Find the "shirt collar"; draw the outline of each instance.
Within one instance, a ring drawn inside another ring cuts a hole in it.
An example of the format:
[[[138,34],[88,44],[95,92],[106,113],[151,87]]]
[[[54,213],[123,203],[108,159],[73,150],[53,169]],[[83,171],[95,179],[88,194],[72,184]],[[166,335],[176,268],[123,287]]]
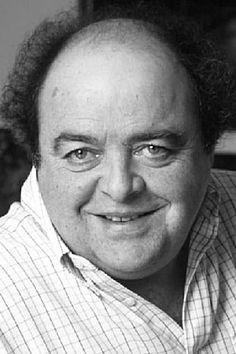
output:
[[[212,245],[217,237],[219,224],[219,215],[220,195],[218,191],[214,181],[211,176],[208,186],[204,200],[201,206],[196,219],[192,227],[189,244],[188,264],[187,268],[186,281],[186,287],[190,283],[193,276],[197,269],[200,262],[208,250]]]
[[[24,208],[29,214],[33,216],[34,220],[38,225],[38,226],[43,232],[45,236],[48,240],[54,253],[58,258],[59,261],[64,254],[69,252],[68,248],[56,231],[51,222],[44,203],[40,192],[38,183],[37,178],[37,170],[33,167],[21,190],[21,203]]]

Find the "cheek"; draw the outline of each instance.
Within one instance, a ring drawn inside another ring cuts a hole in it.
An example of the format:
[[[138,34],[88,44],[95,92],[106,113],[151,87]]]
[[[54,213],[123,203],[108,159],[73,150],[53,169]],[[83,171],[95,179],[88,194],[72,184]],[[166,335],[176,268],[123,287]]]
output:
[[[178,203],[183,200],[184,201],[189,199],[190,194],[195,193],[196,186],[200,183],[190,174],[182,168],[175,169],[171,165],[170,167],[161,169],[154,170],[150,171],[152,173],[148,174],[146,172],[145,180],[147,188],[151,193],[164,197],[166,199],[171,203]]]
[[[177,243],[177,238],[181,238],[188,234],[194,222],[205,195],[208,183],[209,172],[199,173],[193,168],[191,169],[183,169],[169,178],[166,178],[166,184],[164,188],[166,194],[166,198],[170,200],[170,207],[166,216],[166,224],[167,232],[171,235],[177,236],[176,239]]]
[[[169,201],[170,207],[166,215],[166,224],[168,229],[172,229],[172,234],[174,229],[187,228],[193,223],[204,197],[208,183],[209,174],[209,170],[206,166],[200,169],[191,161],[180,164],[174,164],[162,169],[156,170],[154,174],[147,176],[146,180],[151,192],[156,195],[164,198]]]
[[[145,177],[146,184],[149,189],[155,193],[165,196],[166,195],[167,199],[175,201],[197,199],[204,193],[210,173],[210,165],[207,158],[202,157],[200,153],[196,156],[186,156],[183,158],[175,161],[169,165],[156,169],[148,169],[141,171]]]
[[[80,208],[89,201],[94,191],[96,183],[95,179],[86,175],[73,173],[62,168],[51,168],[42,164],[38,172],[38,177],[40,189],[44,201],[46,205],[47,209],[54,213],[54,208],[59,209],[66,214],[78,213]]]

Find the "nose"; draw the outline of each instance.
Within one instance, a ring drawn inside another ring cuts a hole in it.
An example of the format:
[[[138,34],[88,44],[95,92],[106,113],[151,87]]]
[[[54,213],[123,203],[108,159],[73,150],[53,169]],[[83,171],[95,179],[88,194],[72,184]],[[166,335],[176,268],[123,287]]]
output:
[[[120,203],[124,202],[143,191],[145,187],[145,183],[143,178],[139,175],[135,173],[131,170],[131,164],[123,158],[121,158],[109,163],[108,162],[104,169],[104,174],[100,181],[100,186],[102,193],[106,194],[113,200]]]

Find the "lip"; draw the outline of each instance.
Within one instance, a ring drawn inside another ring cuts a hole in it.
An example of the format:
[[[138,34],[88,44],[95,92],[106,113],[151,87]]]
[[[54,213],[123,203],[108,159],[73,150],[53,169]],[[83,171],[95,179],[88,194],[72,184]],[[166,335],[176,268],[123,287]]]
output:
[[[158,209],[152,209],[154,210],[150,210],[135,212],[134,211],[124,212],[117,211],[103,212],[98,214],[94,214],[94,215],[104,217],[110,217],[127,218],[131,218],[135,217],[136,218],[150,214],[156,211]]]
[[[142,219],[152,215],[161,209],[165,207],[168,203],[164,203],[162,204],[150,209],[146,209],[137,211],[131,210],[127,211],[113,210],[108,211],[108,212],[104,211],[97,213],[89,213],[94,216],[99,218],[105,222],[110,223],[108,224],[122,225],[136,222],[142,220]],[[117,219],[124,219],[122,220],[115,220]]]
[[[94,227],[99,229],[101,227],[102,233],[105,238],[118,242],[136,239],[134,240],[140,239],[144,237],[148,234],[149,230],[154,225],[159,224],[161,228],[163,226],[166,211],[165,210],[169,205],[168,201],[164,200],[151,207],[142,208],[142,210],[133,208],[133,210],[127,208],[122,210],[117,208],[110,208],[106,206],[106,212],[104,208],[99,213],[96,213],[91,210],[86,213],[92,216],[91,222]],[[118,218],[132,218],[134,219],[121,221],[117,220],[110,220],[111,217]]]
[[[116,226],[120,226],[124,227],[130,225],[141,224],[139,223],[144,221],[143,220],[149,216],[151,216],[156,211],[152,211],[154,212],[142,214],[129,216],[130,217],[124,216],[120,217],[116,215],[117,216],[98,216],[103,222],[107,224]]]

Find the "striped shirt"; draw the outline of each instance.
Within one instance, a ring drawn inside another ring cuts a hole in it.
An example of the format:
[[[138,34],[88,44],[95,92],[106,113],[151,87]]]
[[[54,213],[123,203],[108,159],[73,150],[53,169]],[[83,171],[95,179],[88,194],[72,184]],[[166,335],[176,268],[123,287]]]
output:
[[[236,271],[235,267],[236,251],[236,174],[232,172],[213,171],[205,199],[191,232],[182,316],[183,324],[182,328],[162,310],[126,288],[82,257],[72,254],[54,230],[42,200],[38,187],[35,170],[33,169],[22,189],[21,203],[14,203],[7,214],[0,221],[0,353],[68,353],[135,353],[145,354],[150,353],[205,353],[236,353]]]

